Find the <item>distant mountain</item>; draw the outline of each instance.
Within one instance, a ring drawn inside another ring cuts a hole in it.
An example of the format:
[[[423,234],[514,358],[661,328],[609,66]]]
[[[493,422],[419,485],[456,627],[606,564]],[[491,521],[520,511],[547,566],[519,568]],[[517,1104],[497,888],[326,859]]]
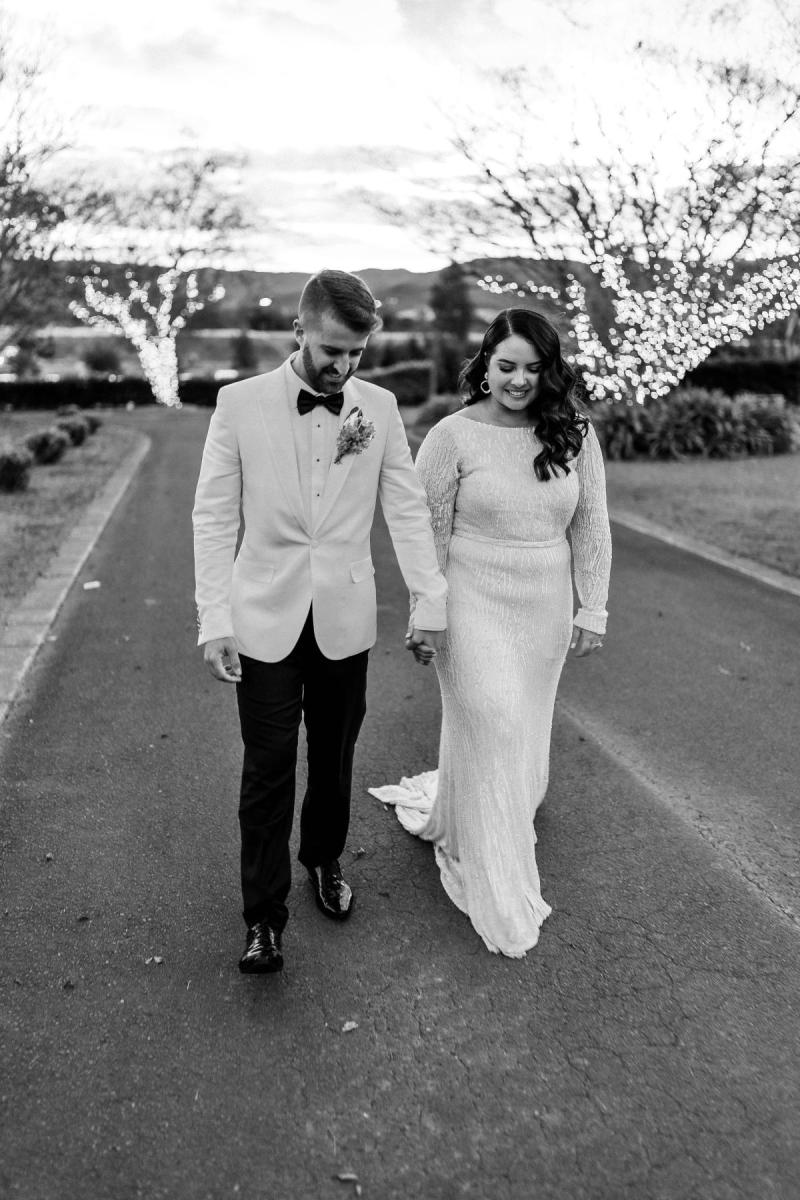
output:
[[[478,286],[478,280],[489,276],[524,285],[529,278],[556,287],[565,282],[567,273],[574,273],[596,293],[595,278],[584,264],[562,261],[543,261],[520,258],[479,258],[464,264],[464,269],[473,280],[472,297],[478,321],[489,320],[498,311],[518,301],[506,294],[493,294]],[[234,325],[242,322],[242,314],[252,311],[263,297],[270,298],[274,306],[294,316],[299,295],[308,275],[296,272],[220,272],[217,279],[225,288],[225,298],[212,310],[199,314],[199,325],[206,323]],[[356,272],[367,284],[383,305],[384,314],[424,323],[429,316],[429,295],[439,272],[413,272],[402,268],[390,269],[365,268]],[[552,316],[561,316],[547,300],[536,299],[536,306]]]
[[[273,303],[260,311],[285,317],[286,329],[296,313],[297,300],[309,274],[302,272],[228,271],[200,271],[201,286],[215,282],[223,286],[226,292],[221,300],[201,311],[191,322],[191,327],[198,329],[212,327],[242,328],[248,326],[252,314],[259,311],[259,302],[266,297]],[[428,303],[430,292],[438,272],[413,272],[402,268],[390,269],[365,268],[357,271],[381,302],[388,325],[390,318],[400,319],[403,323],[424,324],[429,316]],[[555,282],[555,277],[564,274],[567,269],[581,269],[578,264],[543,263],[521,258],[496,259],[483,258],[464,264],[465,268],[474,278],[473,301],[478,319],[486,320],[510,302],[510,297],[489,294],[477,286],[477,279],[489,275],[522,282],[533,276],[541,282]],[[82,263],[64,263],[64,274],[79,276],[87,269]],[[112,274],[123,271],[119,265],[104,267]],[[63,308],[66,313],[68,298],[65,287]]]
[[[269,298],[276,309],[283,310],[292,317],[296,314],[297,300],[308,277],[308,273],[290,272],[217,272],[217,280],[225,289],[225,297],[213,308],[213,324],[243,324],[243,314],[250,312],[258,307],[261,298]],[[418,273],[402,269],[377,269],[367,268],[356,272],[367,284],[386,309],[391,312],[422,313],[426,307],[429,293],[437,272]],[[199,314],[198,324],[203,324],[203,314]],[[209,309],[205,319],[211,319],[212,313]]]
[[[218,272],[219,281],[227,291],[218,307],[221,312],[257,304],[261,297],[269,297],[276,305],[294,310],[300,293],[309,275],[296,272]],[[417,310],[425,308],[438,271],[414,272],[402,268],[390,269],[365,268],[356,272],[367,284],[384,306],[399,310]],[[488,274],[522,281],[534,275],[540,280],[553,275],[552,265],[522,258],[506,259],[480,258],[464,264],[466,272],[477,280]],[[478,287],[476,282],[474,292],[475,305],[493,311],[505,306],[507,300],[489,295]]]

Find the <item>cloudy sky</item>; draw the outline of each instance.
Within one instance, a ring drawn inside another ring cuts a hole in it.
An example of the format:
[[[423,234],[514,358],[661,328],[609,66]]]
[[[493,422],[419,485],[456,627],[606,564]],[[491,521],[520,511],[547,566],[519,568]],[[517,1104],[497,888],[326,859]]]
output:
[[[559,127],[564,113],[598,101],[608,109],[624,107],[631,119],[648,108],[640,94],[647,81],[641,58],[641,44],[673,48],[679,56],[700,52],[767,62],[775,56],[781,8],[797,8],[798,0],[513,0],[180,0],[0,0],[21,35],[47,45],[46,85],[54,106],[68,121],[70,135],[83,159],[128,168],[142,158],[186,142],[248,156],[247,189],[264,229],[249,246],[253,268],[312,270],[322,266],[435,268],[446,260],[409,232],[389,225],[362,199],[364,191],[404,200],[438,177],[454,189],[470,187],[462,160],[451,150],[447,137],[448,114],[468,108],[478,112],[494,103],[485,75],[490,70],[524,67],[542,84],[543,159],[557,152],[546,133]],[[664,107],[679,107],[685,96],[663,96]],[[513,129],[514,112],[504,114]]]

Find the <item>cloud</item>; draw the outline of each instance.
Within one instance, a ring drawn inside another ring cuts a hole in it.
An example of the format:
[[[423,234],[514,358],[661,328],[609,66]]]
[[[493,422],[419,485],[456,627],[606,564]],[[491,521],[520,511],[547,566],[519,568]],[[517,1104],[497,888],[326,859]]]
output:
[[[279,39],[288,39],[295,43],[305,41],[315,45],[321,42],[345,45],[358,41],[361,34],[380,39],[394,34],[398,23],[393,0],[371,0],[368,7],[363,0],[306,0],[299,12],[295,0],[220,0],[219,13],[222,20],[230,20],[240,27],[246,23]]]
[[[117,71],[122,69],[141,71],[145,76],[156,70],[208,65],[220,58],[220,42],[207,34],[191,28],[183,32],[162,38],[150,37],[140,43],[131,40],[108,22],[99,27],[88,31],[80,39],[79,53],[84,60],[94,60]]]
[[[328,20],[329,13],[323,12],[315,16],[306,4],[300,14],[291,7],[284,8],[273,0],[265,4],[256,3],[251,0],[221,0],[217,14],[218,28],[223,31],[235,30],[237,40],[242,48],[258,49],[262,56],[262,69],[266,72],[280,68],[287,54],[294,56],[297,69],[303,70],[303,55],[306,50],[324,46],[329,52],[332,45],[341,49],[349,44],[350,31],[339,23]]]
[[[203,66],[218,62],[221,57],[219,40],[195,29],[188,29],[185,33],[161,40],[151,39],[144,42],[138,49],[136,56],[143,69],[148,70],[164,68],[175,69],[187,66]]]
[[[486,47],[486,38],[507,37],[510,31],[498,15],[496,0],[437,0],[436,4],[428,0],[397,0],[398,10],[407,33],[413,41],[424,46],[435,44],[443,48],[450,55],[455,48],[471,47],[479,57]],[[529,8],[537,8],[536,0],[525,0]]]
[[[432,150],[414,149],[403,145],[363,146],[345,144],[306,149],[298,147],[289,147],[283,150],[255,152],[248,157],[254,168],[263,170],[310,171],[323,170],[341,173],[364,168],[396,172],[400,170],[417,170],[424,164],[426,169],[441,157]]]
[[[316,40],[320,36],[321,30],[319,21],[312,21],[291,11],[283,11],[270,7],[264,10],[256,10],[250,15],[271,33],[277,36],[288,36],[294,38],[303,38],[311,36]],[[326,34],[334,33],[339,39],[339,33],[329,24],[325,29]]]

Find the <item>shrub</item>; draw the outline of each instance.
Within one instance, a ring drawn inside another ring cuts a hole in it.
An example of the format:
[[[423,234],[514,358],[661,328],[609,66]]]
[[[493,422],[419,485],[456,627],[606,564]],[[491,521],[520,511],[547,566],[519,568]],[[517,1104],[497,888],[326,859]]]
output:
[[[359,371],[362,378],[365,372],[429,358],[424,337],[416,336],[389,336],[382,331],[371,338],[362,356]]]
[[[362,376],[365,372],[387,365],[383,360],[384,338],[379,334],[372,336],[364,350],[359,361],[359,372]]]
[[[5,442],[0,445],[0,491],[9,492],[20,491],[26,489],[29,483],[31,468],[34,460],[33,455],[26,447]]]
[[[395,395],[399,404],[406,406],[414,406],[422,404],[429,398],[431,379],[431,370],[429,361],[401,362],[386,368],[379,368],[361,373],[359,377],[392,391]]]
[[[669,396],[651,400],[643,406],[606,402],[594,404],[590,410],[607,459],[621,460],[642,457],[657,459],[680,459],[690,455],[725,459],[758,454],[786,453],[794,448],[797,435],[796,423],[782,396],[757,396],[744,394],[732,398],[723,392],[687,387],[676,390]]]
[[[800,448],[800,421],[781,396],[770,396],[741,393],[734,402],[741,407],[750,454],[773,453],[777,454],[788,453]],[[769,442],[769,449],[761,448]]]
[[[88,369],[94,374],[102,375],[119,374],[121,367],[120,353],[115,345],[100,343],[94,343],[87,348],[83,356],[83,360]]]
[[[258,304],[249,309],[244,315],[250,329],[260,331],[291,331],[294,312],[274,302],[270,305],[263,307]]]
[[[24,445],[33,455],[35,462],[41,464],[49,464],[58,461],[71,444],[71,439],[65,431],[54,425],[28,434],[23,440]]]
[[[89,424],[82,415],[75,414],[75,415],[62,416],[56,422],[57,427],[65,432],[69,437],[73,445],[80,445],[85,441],[89,433]]]
[[[242,374],[254,373],[258,366],[258,358],[253,341],[248,335],[247,330],[242,330],[233,341],[232,352],[232,366]]]
[[[87,423],[89,435],[95,433],[102,424],[102,419],[96,414],[85,410],[74,404],[60,406],[57,410],[57,417],[80,417]]]
[[[410,336],[402,339],[387,339],[382,351],[380,365],[384,367],[394,366],[400,363],[421,361],[426,359],[428,354],[424,337]]]
[[[191,404],[206,407],[214,407],[216,403],[218,394],[221,386],[220,382],[212,379],[198,378],[180,380],[179,393],[182,404]]]
[[[14,360],[14,369],[18,376],[31,379],[39,376],[41,368],[40,360],[50,359],[54,358],[54,346],[53,339],[39,334],[21,336],[18,342],[18,351]]]
[[[451,394],[457,392],[460,374],[463,367],[468,358],[465,343],[450,335],[441,335],[436,339],[434,352],[436,359],[436,393]]]
[[[648,408],[621,403],[599,402],[592,405],[591,414],[606,458],[610,460],[631,460],[647,454],[653,422]]]

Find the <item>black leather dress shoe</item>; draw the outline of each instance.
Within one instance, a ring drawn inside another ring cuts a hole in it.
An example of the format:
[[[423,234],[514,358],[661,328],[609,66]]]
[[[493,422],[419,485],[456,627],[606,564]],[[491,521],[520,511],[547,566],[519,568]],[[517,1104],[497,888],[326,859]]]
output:
[[[337,920],[344,920],[350,915],[354,902],[354,896],[348,884],[344,881],[338,860],[313,868],[307,868],[314,892],[317,905],[325,915]]]
[[[264,922],[254,924],[248,929],[246,949],[239,962],[239,968],[242,973],[270,973],[282,970],[283,958],[281,951],[281,935]]]

